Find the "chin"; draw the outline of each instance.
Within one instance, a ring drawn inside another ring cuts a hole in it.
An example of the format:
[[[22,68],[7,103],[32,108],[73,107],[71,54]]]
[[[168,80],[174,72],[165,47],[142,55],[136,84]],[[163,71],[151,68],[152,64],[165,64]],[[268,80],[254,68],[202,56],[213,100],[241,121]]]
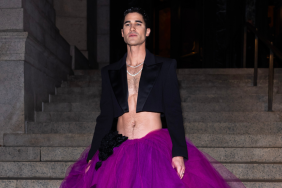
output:
[[[131,46],[135,46],[140,45],[140,43],[126,43]]]
[[[131,46],[135,46],[143,44],[145,41],[137,41],[139,42],[135,41],[128,41],[127,44]]]

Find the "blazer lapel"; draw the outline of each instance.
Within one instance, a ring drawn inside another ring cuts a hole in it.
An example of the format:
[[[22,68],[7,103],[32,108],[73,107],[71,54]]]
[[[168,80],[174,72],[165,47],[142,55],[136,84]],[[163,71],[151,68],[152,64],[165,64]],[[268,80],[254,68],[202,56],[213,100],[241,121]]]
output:
[[[120,106],[123,110],[124,112],[128,112],[129,111],[128,102],[128,91],[126,66],[125,67],[125,63],[120,69],[116,70],[109,70],[109,76],[112,88],[114,92],[116,98]]]
[[[151,53],[146,48],[146,55],[139,83],[139,85],[137,103],[136,112],[140,112],[143,108],[146,101],[154,85],[156,79],[161,69],[161,61],[156,61],[154,55]],[[127,79],[126,62],[127,52],[123,57],[117,64],[117,69],[115,70],[109,70],[109,76],[112,87],[117,100],[120,106],[123,110],[125,112],[129,112],[128,101],[128,86]]]
[[[138,112],[142,111],[144,105],[154,85],[156,79],[158,75],[161,68],[162,63],[158,63],[160,64],[146,65],[144,64],[140,79],[138,93],[137,105],[136,112]]]

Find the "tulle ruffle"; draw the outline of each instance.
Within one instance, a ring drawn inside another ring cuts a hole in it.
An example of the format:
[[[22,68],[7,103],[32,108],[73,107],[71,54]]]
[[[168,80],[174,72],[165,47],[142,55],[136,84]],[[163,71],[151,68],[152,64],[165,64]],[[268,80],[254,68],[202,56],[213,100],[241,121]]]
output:
[[[89,164],[87,164],[87,156],[90,149],[90,146],[85,149],[77,161],[67,169],[66,176],[59,188],[147,188],[246,188],[241,181],[221,164],[207,154],[197,149],[187,137],[186,140],[189,160],[184,159],[185,165],[185,172],[184,177],[180,179],[175,169],[173,169],[171,164],[172,158],[172,144],[168,130],[164,127],[163,129],[152,131],[142,138],[131,140],[128,139],[124,141],[117,147],[113,147],[113,153],[104,160],[102,165],[97,171],[94,166],[99,160],[99,151],[96,152]],[[84,171],[89,167],[88,172]]]

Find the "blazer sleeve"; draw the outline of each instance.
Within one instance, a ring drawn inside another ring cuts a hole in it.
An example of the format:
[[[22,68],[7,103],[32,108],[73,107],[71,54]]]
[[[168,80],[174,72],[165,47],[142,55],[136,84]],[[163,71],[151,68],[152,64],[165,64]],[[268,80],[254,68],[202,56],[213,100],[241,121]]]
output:
[[[181,101],[178,83],[178,80],[176,72],[177,63],[175,59],[173,59],[173,60],[169,66],[165,80],[164,85],[163,97],[164,99],[164,108],[167,125],[172,142],[172,157],[178,156],[182,156],[186,159],[188,159],[188,153],[187,146],[185,138],[185,132],[183,123],[183,119],[181,105]]]
[[[91,145],[91,149],[89,151],[87,159],[87,163],[91,160],[98,149],[100,145],[102,139],[111,129],[113,121],[113,112],[111,94],[110,96],[111,90],[110,91],[111,85],[109,81],[108,75],[106,71],[105,67],[101,69],[102,83],[102,92],[100,102],[100,113],[96,119],[96,124],[94,133]]]

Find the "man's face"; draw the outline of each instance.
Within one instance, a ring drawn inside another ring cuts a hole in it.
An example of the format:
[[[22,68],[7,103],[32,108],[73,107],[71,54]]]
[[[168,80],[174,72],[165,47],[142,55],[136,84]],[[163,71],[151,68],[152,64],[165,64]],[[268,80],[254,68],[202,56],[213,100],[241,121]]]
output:
[[[125,43],[131,46],[135,46],[140,45],[145,42],[146,38],[146,36],[149,36],[150,32],[150,28],[145,29],[145,23],[141,14],[134,12],[132,13],[128,13],[125,18],[124,20],[123,29],[121,29],[122,36],[124,39]]]

